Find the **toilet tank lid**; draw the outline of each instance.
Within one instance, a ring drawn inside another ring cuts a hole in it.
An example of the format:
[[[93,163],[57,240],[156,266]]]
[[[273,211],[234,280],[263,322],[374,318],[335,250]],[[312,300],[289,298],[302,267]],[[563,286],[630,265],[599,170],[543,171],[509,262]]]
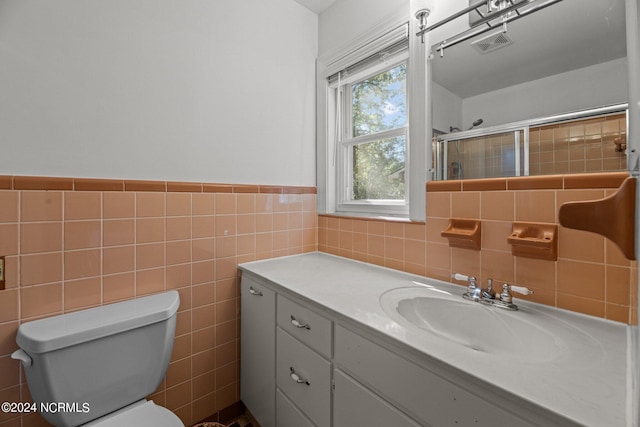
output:
[[[166,320],[176,313],[180,302],[178,291],[170,291],[162,294],[157,294],[79,311],[50,317],[21,324],[18,330],[16,341],[19,346],[28,353],[43,353],[71,346]]]

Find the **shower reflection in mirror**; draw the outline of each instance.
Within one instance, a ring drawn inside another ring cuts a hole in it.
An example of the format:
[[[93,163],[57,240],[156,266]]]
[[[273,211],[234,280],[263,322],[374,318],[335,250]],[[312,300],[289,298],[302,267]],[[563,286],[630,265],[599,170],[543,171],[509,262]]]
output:
[[[462,179],[513,176],[618,171],[627,169],[627,105],[628,101],[625,6],[624,0],[602,2],[530,0],[511,4],[523,4],[518,13],[537,7],[534,13],[522,13],[521,19],[509,20],[508,41],[504,37],[499,13],[492,18],[475,12],[461,13],[468,9],[465,1],[460,1],[461,11],[428,27],[429,32],[428,65],[431,78],[428,82],[428,92],[432,108],[432,179]],[[469,8],[479,2],[470,0]],[[445,45],[446,55],[440,55]]]
[[[517,123],[510,125],[476,129],[481,119],[474,121],[470,129],[463,131],[451,125],[448,134],[435,129],[432,144],[433,156],[433,179],[441,180],[558,174],[617,171],[625,170],[627,164],[626,141],[627,125],[626,104]]]

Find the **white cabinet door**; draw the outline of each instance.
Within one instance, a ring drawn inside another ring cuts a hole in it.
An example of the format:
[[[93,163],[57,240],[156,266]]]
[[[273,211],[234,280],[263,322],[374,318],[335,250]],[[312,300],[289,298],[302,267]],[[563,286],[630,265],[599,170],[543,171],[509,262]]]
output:
[[[244,274],[241,281],[241,399],[246,406],[262,427],[275,427],[275,339],[276,317],[276,294],[251,278]]]
[[[334,373],[334,381],[335,387],[333,401],[333,427],[374,426],[407,427],[420,427],[418,424],[342,372],[336,369]]]
[[[453,426],[494,427],[498,426],[519,427],[531,427],[536,424],[526,421],[503,409],[494,405],[489,399],[476,395],[429,371],[409,361],[389,350],[337,324],[334,330],[334,364],[380,394],[388,401],[412,414],[422,422],[434,426]],[[518,408],[509,408],[516,412]]]

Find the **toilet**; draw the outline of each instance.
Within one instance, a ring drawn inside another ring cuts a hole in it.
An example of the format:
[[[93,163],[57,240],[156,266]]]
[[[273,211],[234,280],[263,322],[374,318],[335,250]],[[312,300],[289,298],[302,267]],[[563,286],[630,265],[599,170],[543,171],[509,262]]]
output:
[[[159,387],[166,373],[173,347],[177,311],[180,301],[176,291],[158,294],[24,323],[19,326],[16,341],[20,347],[11,357],[22,362],[32,398],[41,414],[48,422],[58,427],[90,426],[95,427],[128,426],[185,427],[179,418],[169,410],[145,399]]]

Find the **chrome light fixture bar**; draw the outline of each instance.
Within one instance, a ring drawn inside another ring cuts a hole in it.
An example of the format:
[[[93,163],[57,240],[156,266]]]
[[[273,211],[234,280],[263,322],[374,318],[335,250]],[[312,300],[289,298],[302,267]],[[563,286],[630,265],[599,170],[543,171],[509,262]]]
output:
[[[545,8],[563,0],[522,0],[511,4],[490,15],[485,16],[477,21],[467,30],[452,37],[451,39],[442,41],[437,49],[442,56],[445,48],[450,47],[490,30],[496,28],[496,25],[491,25],[490,22],[501,18],[500,24],[504,28],[507,22],[511,22],[529,14]],[[415,36],[420,36],[424,41],[424,34],[473,11],[485,5],[491,10],[493,0],[484,1],[484,0],[476,3],[440,21],[417,32]],[[522,10],[520,9],[528,5],[532,5],[532,7]],[[516,14],[509,14],[515,10]]]

